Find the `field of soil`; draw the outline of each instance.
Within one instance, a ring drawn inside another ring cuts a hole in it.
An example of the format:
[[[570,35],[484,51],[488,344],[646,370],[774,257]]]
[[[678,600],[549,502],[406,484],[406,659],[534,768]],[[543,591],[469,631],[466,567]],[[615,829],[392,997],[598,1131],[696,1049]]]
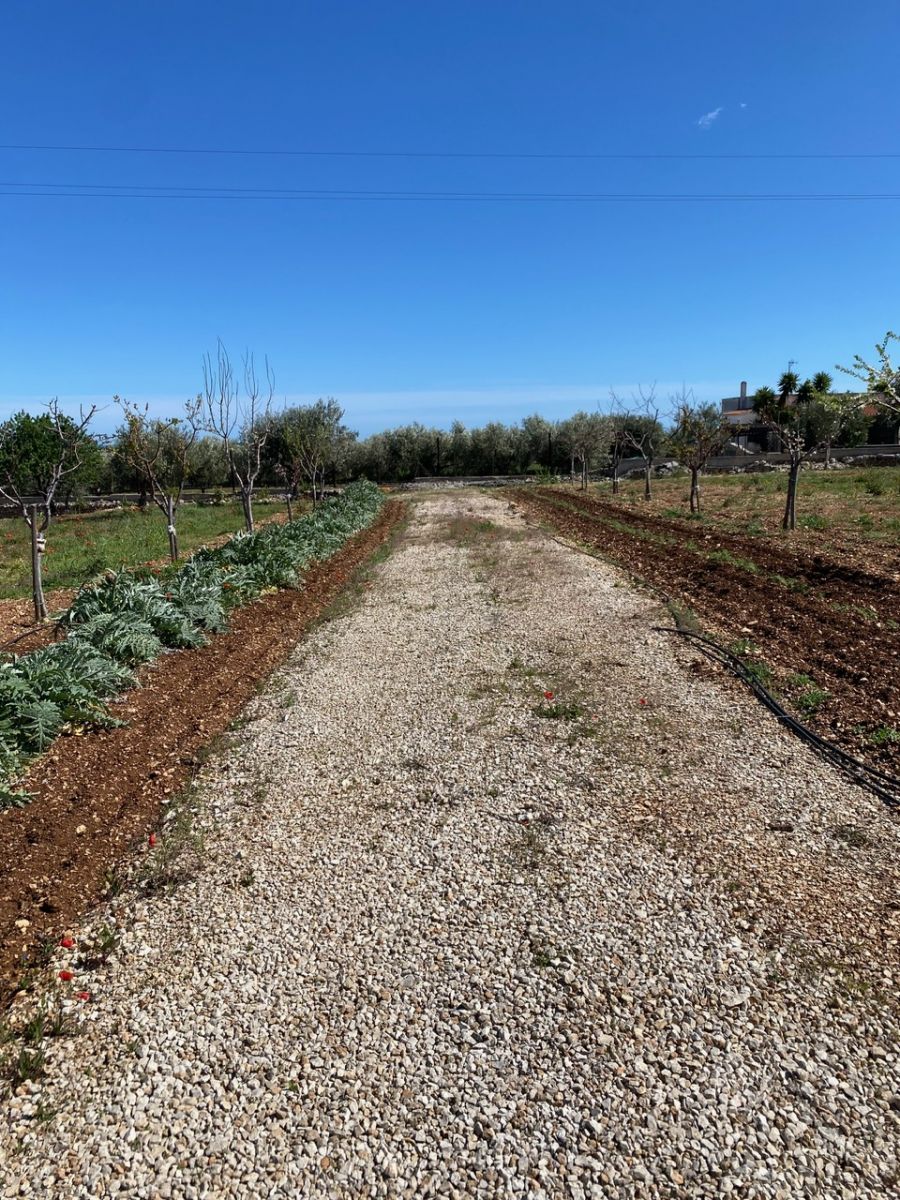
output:
[[[158,825],[161,803],[183,786],[199,765],[204,751],[228,726],[274,668],[346,586],[354,572],[388,536],[404,511],[402,501],[388,502],[373,525],[357,535],[333,557],[308,569],[297,588],[270,593],[232,614],[228,630],[199,649],[168,654],[140,672],[142,684],[112,705],[112,714],[127,722],[118,728],[61,738],[29,770],[23,785],[33,798],[25,807],[0,811],[0,843],[4,851],[0,865],[0,999],[8,997],[47,938],[58,934],[90,904],[106,893],[119,865],[136,841]]]
[[[643,497],[643,479],[631,478],[623,482],[615,501],[668,520],[681,520],[692,530],[698,525],[728,534],[747,535],[777,543],[784,555],[812,556],[825,554],[829,559],[878,573],[895,574],[900,570],[900,469],[894,467],[849,469],[806,469],[801,472],[797,504],[797,528],[788,535],[781,530],[787,479],[783,471],[729,475],[717,474],[701,477],[702,520],[689,517],[689,479],[685,472],[653,480],[653,495],[649,504]],[[609,484],[602,484],[603,494],[609,496]]]
[[[809,725],[859,756],[897,774],[900,767],[900,582],[896,573],[850,565],[823,553],[806,554],[783,543],[644,512],[637,507],[571,489],[519,488],[508,493],[523,511],[566,537],[606,557],[695,612],[763,671],[774,671],[773,686]]]

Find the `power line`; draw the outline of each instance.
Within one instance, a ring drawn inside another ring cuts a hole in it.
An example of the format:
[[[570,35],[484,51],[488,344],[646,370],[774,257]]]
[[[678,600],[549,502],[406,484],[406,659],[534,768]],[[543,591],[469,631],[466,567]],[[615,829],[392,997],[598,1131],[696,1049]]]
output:
[[[900,201],[900,193],[608,193],[440,191],[332,189],[194,188],[180,186],[81,184],[32,184],[0,183],[0,197],[43,197],[105,199],[283,201],[345,200],[358,201],[414,201],[544,203],[727,203],[833,201]]]
[[[498,160],[642,161],[675,161],[846,160],[900,160],[900,152],[859,153],[855,152],[820,153],[699,153],[563,152],[385,151],[261,148],[127,146],[36,144],[0,144],[0,150],[12,151],[217,156],[287,157],[308,158]]]

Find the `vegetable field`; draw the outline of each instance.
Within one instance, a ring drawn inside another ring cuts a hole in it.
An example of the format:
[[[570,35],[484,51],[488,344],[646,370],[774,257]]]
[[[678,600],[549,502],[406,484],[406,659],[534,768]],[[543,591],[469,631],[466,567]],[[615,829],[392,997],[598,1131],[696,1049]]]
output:
[[[82,589],[60,621],[65,640],[0,664],[0,805],[27,803],[27,795],[12,782],[30,757],[45,751],[62,730],[75,727],[112,725],[118,720],[109,712],[108,699],[138,682],[135,672],[167,651],[196,648],[226,627],[230,611],[253,600],[267,589],[292,586],[308,563],[330,557],[347,539],[373,521],[383,500],[375,485],[360,482],[304,519],[284,525],[268,525],[250,535],[239,534],[220,547],[200,549],[187,563],[155,574],[124,569],[107,573],[101,580]]]

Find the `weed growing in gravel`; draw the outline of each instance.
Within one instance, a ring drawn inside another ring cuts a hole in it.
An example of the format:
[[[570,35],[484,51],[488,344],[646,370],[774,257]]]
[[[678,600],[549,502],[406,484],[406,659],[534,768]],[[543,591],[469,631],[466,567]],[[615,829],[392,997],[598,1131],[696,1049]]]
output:
[[[120,933],[113,927],[105,923],[97,929],[86,948],[86,953],[80,958],[80,964],[84,969],[93,970],[105,964],[118,947],[120,942]]]
[[[46,1064],[46,1053],[39,1047],[21,1046],[18,1051],[10,1054],[3,1064],[2,1072],[13,1090],[25,1081],[34,1082],[43,1076]]]
[[[535,707],[533,711],[536,716],[546,719],[567,720],[571,721],[579,719],[584,713],[584,709],[582,705],[572,702],[554,702],[552,703],[543,703]]]
[[[189,789],[173,802],[163,835],[154,849],[137,872],[137,884],[149,893],[176,886],[195,877],[203,858],[205,846],[203,834],[194,827],[198,809],[193,800],[193,789]]]
[[[101,892],[105,899],[113,899],[121,894],[125,886],[125,882],[121,874],[114,868],[108,868],[104,874],[103,886]]]
[[[675,623],[677,629],[693,633],[701,633],[701,624],[693,609],[675,600],[668,600],[667,608]]]
[[[521,826],[521,834],[513,849],[514,858],[525,870],[534,871],[540,867],[546,853],[546,845],[542,838],[540,829],[532,824]]]
[[[890,726],[884,725],[872,732],[869,736],[869,740],[876,746],[886,746],[900,743],[900,730]]]
[[[851,848],[858,849],[869,845],[869,839],[863,830],[855,825],[847,823],[835,826],[831,831],[833,837]]]

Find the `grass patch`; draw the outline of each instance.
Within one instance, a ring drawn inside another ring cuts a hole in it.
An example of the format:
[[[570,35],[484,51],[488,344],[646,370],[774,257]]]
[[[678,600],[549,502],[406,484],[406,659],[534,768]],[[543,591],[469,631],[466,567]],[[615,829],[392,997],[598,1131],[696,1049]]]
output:
[[[96,513],[65,515],[57,519],[47,531],[47,547],[43,563],[43,582],[46,590],[75,588],[104,570],[168,559],[168,539],[165,520],[154,505],[145,510],[132,507]],[[224,535],[233,534],[245,526],[240,502],[230,501],[223,504],[186,504],[178,511],[177,520],[180,552],[184,558],[200,546]],[[0,599],[31,595],[30,535],[23,519],[5,520],[0,545]],[[261,520],[274,513],[285,511],[285,505],[258,501],[257,519]]]
[[[898,744],[900,744],[900,730],[891,726],[883,725],[878,728],[869,734],[869,740],[875,745],[880,747]]]
[[[758,574],[760,569],[753,560],[735,554],[724,548],[709,553],[707,557],[708,561],[724,565],[729,565],[753,574]]]
[[[812,678],[804,674],[793,674],[788,677],[787,682],[789,687],[793,690],[792,699],[794,704],[799,711],[806,716],[812,716],[818,711],[829,696],[828,691],[818,686]]]
[[[826,518],[816,514],[804,514],[797,518],[797,525],[802,528],[813,530],[825,530],[830,527],[830,523]]]
[[[545,702],[535,707],[533,711],[536,716],[546,719],[559,720],[578,720],[584,713],[584,707],[574,702]]]

